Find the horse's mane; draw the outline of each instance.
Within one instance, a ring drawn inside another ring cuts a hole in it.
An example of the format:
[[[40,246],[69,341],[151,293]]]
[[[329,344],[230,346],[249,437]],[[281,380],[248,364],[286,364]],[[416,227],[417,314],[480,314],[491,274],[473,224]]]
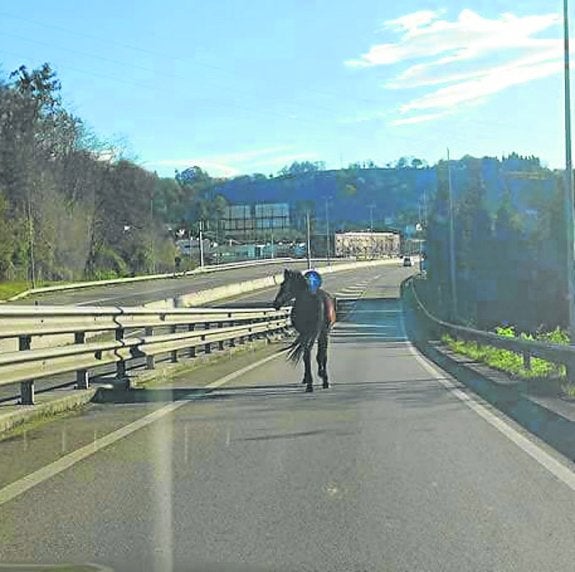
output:
[[[291,270],[291,279],[296,281],[298,283],[304,285],[307,289],[307,282],[305,277],[301,271],[297,270],[293,270],[292,272]]]

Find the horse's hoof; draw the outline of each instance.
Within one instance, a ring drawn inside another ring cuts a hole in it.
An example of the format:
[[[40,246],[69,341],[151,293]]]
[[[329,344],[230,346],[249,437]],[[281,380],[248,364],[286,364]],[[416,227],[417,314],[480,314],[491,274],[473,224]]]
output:
[[[305,392],[306,391],[307,392],[313,392],[313,387],[312,385],[308,385],[307,384]]]
[[[329,388],[330,386],[329,382],[325,381],[324,380],[322,387],[325,389]]]

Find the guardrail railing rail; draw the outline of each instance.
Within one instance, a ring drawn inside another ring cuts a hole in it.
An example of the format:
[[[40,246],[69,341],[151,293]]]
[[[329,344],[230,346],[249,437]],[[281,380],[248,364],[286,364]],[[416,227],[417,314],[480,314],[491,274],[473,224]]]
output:
[[[290,325],[290,307],[277,310],[271,308],[243,309],[215,308],[154,310],[146,308],[118,308],[0,306],[0,339],[17,338],[19,351],[0,352],[0,386],[20,383],[21,404],[33,405],[35,400],[34,380],[64,373],[76,372],[76,388],[88,389],[90,370],[103,365],[116,364],[115,378],[125,387],[129,387],[130,381],[127,375],[127,367],[131,360],[145,357],[145,368],[155,368],[157,356],[168,353],[172,362],[178,361],[183,350],[188,357],[195,357],[197,348],[202,348],[205,353],[211,353],[214,344],[220,349],[260,337],[287,331]],[[73,334],[73,343],[56,347],[34,348],[34,342],[38,336],[60,335]]]
[[[411,277],[401,284],[402,294],[410,290],[418,309],[434,328],[440,333],[446,333],[456,338],[467,341],[471,341],[507,350],[522,356],[524,366],[527,370],[531,369],[531,358],[536,357],[555,364],[565,366],[567,378],[571,383],[575,383],[575,346],[555,344],[531,340],[506,337],[493,333],[451,323],[440,319],[430,313],[420,299],[415,284],[418,279]]]

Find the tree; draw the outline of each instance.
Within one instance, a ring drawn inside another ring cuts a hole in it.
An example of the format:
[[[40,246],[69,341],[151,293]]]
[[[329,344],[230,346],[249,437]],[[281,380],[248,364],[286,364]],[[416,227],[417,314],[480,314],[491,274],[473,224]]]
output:
[[[306,161],[299,162],[295,161],[288,167],[283,167],[278,173],[279,176],[291,176],[300,175],[306,173],[319,172],[317,171],[325,170],[325,163],[320,161],[316,162],[312,162]]]
[[[186,204],[178,181],[163,181],[126,158],[127,154],[117,142],[102,141],[86,128],[82,121],[64,108],[60,94],[61,84],[55,72],[48,63],[32,70],[22,66],[13,72],[7,80],[0,79],[0,279],[24,278],[71,279],[149,271],[152,267],[170,269],[174,266],[170,243],[160,226],[172,209]],[[210,178],[200,170],[185,175],[195,180]]]

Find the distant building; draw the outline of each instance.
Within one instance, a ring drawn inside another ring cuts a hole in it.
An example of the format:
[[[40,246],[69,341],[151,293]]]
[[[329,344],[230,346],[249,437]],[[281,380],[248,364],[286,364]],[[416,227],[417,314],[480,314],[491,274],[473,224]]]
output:
[[[380,258],[388,256],[399,256],[401,249],[401,241],[400,234],[395,232],[369,232],[354,232],[336,233],[335,238],[335,252],[337,257],[376,258]]]

